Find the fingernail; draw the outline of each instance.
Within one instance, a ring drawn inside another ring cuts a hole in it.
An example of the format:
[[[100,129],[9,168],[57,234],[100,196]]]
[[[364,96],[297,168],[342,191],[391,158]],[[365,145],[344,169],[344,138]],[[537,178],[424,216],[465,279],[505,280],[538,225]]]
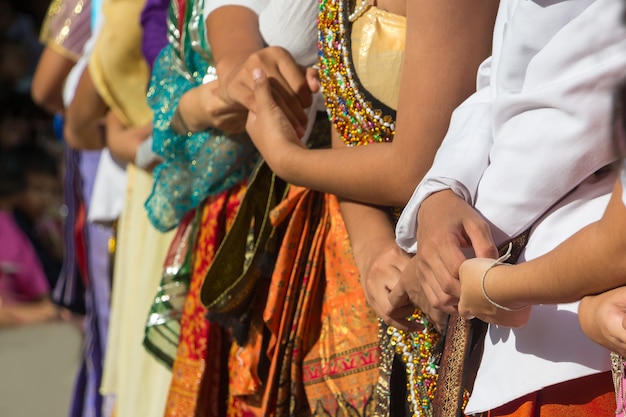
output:
[[[252,72],[253,79],[256,80],[263,78],[263,74],[264,75],[262,70],[258,68],[255,68]]]

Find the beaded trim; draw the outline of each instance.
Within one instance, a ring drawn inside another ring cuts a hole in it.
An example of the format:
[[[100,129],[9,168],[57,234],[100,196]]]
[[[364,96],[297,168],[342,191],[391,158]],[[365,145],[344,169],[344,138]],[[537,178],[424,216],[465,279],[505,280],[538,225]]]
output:
[[[344,142],[349,146],[362,145],[374,142],[391,142],[395,133],[395,111],[377,100],[362,87],[359,81],[351,59],[350,31],[352,26],[348,18],[349,10],[346,0],[320,0],[320,11],[318,19],[318,40],[319,74],[327,111],[332,122]]]
[[[410,320],[421,323],[423,327],[422,331],[408,333],[390,326],[387,330],[391,337],[391,345],[395,348],[395,352],[400,355],[406,366],[408,403],[412,417],[432,416],[432,404],[437,384],[439,358],[433,355],[433,351],[440,338],[439,333],[435,331],[433,326],[425,315],[421,311],[417,311],[411,316]]]

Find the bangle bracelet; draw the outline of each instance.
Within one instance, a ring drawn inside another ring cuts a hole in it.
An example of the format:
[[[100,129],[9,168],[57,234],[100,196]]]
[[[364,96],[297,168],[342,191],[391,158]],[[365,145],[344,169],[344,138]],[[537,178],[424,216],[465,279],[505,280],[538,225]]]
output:
[[[173,117],[173,119],[177,121],[180,126],[187,133],[182,133],[187,135],[188,136],[192,136],[194,132],[190,129],[184,120],[181,113],[179,109],[180,109],[179,105],[177,105]]]
[[[498,308],[510,312],[523,310],[529,306],[525,306],[520,308],[513,309],[502,305],[494,301],[487,293],[485,287],[485,280],[488,272],[493,268],[500,265],[505,265],[504,263],[511,255],[512,245],[510,242],[506,252],[506,253],[497,259],[484,271],[481,282],[481,286],[482,292],[486,300],[494,306]]]

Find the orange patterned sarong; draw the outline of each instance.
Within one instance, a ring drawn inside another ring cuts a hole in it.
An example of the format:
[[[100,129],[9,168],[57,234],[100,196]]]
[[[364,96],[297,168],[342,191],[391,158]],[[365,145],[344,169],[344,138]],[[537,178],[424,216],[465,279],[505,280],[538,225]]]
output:
[[[207,311],[200,301],[200,290],[208,269],[217,249],[236,213],[244,193],[245,186],[240,184],[227,191],[208,198],[203,205],[194,255],[193,268],[189,291],[186,298],[181,323],[179,346],[172,370],[172,380],[166,406],[165,417],[192,417],[199,415],[206,417],[217,417],[224,414],[225,385],[220,382],[221,375],[225,372],[223,357],[227,356],[228,343],[225,335],[220,327],[207,321],[206,317]]]
[[[272,223],[276,226],[287,226],[272,278],[264,318],[271,334],[267,351],[271,364],[263,404],[263,415],[299,416],[304,415],[370,415],[374,390],[378,377],[378,326],[375,314],[366,304],[336,197],[291,185],[288,197],[271,213]]]

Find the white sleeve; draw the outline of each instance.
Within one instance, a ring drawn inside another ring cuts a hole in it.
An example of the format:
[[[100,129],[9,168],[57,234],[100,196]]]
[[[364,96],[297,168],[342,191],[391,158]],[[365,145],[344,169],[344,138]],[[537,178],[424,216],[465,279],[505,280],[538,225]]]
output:
[[[204,5],[203,13],[205,21],[212,12],[221,7],[226,6],[239,6],[248,8],[254,12],[259,15],[269,2],[269,0],[205,0]]]
[[[283,47],[288,50],[298,64],[305,66],[310,66],[316,63],[318,54],[317,49],[318,28],[317,23],[317,18],[319,10],[319,3],[315,0],[271,0],[259,16],[259,26],[262,37],[267,45]]]
[[[492,106],[494,122],[494,145],[490,152],[490,163],[480,180],[475,207],[492,225],[494,231],[508,237],[513,237],[530,227],[559,200],[600,169],[617,160],[612,125],[614,89],[626,72],[626,26],[621,22],[622,0],[597,0],[592,2],[561,2],[544,9],[534,2],[520,2],[515,13],[517,19],[508,26],[506,43],[502,48],[498,75],[498,94]],[[525,25],[521,22],[534,22],[540,27],[550,28],[545,38],[533,25]],[[570,13],[570,18],[561,8]],[[592,30],[601,27],[605,30]]]

